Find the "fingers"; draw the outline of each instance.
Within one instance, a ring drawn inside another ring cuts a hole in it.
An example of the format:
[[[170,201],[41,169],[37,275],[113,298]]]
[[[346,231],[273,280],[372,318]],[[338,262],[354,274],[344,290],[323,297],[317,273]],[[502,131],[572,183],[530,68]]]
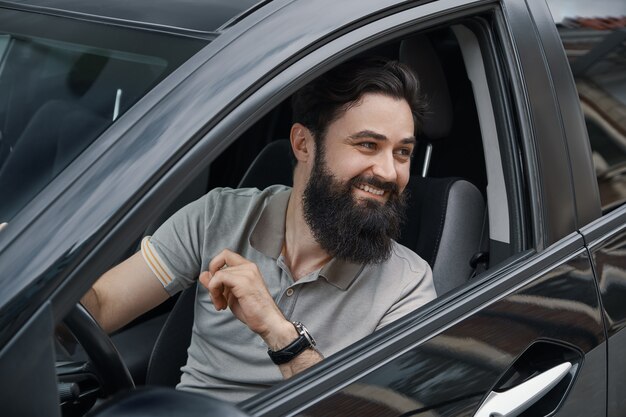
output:
[[[257,265],[238,254],[228,250],[224,250],[210,261],[208,269],[200,274],[199,281],[208,291],[212,302],[217,311],[229,308],[233,315],[248,326],[252,331],[264,337],[286,320],[276,304],[266,285],[260,270]]]
[[[215,280],[212,276],[208,271],[205,271],[200,274],[199,279],[200,283],[209,291],[209,294],[216,310],[223,310],[228,306],[223,283],[219,282],[219,280]]]
[[[247,259],[236,253],[227,249],[225,249],[212,259],[208,267],[208,271],[212,274],[214,274],[225,266],[231,267],[240,265],[251,262],[247,260]]]
[[[233,304],[237,299],[235,293],[235,287],[243,285],[249,288],[253,285],[243,283],[254,278],[255,274],[259,274],[256,265],[240,255],[227,249],[225,249],[211,260],[207,271],[202,272],[199,277],[200,282],[209,292],[212,301],[216,310],[224,310]]]

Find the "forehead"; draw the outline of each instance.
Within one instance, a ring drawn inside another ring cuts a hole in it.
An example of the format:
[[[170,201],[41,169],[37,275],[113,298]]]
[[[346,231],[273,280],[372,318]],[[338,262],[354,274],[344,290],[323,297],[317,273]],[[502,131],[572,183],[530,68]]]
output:
[[[413,136],[414,132],[414,121],[412,112],[409,104],[404,98],[397,98],[382,94],[376,93],[365,93],[360,99],[345,106],[341,113],[328,125],[328,132],[339,129],[342,130],[362,130],[362,129],[375,131],[382,130],[380,133],[386,134],[385,132],[406,137]]]

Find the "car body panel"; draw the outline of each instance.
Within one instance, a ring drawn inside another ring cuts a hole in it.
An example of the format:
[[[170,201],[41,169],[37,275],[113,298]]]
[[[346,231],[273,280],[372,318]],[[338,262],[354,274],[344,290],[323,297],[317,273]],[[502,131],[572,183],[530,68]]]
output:
[[[547,4],[542,1],[528,1],[527,5],[532,15],[533,22],[537,27],[537,32],[551,76],[551,82],[555,99],[559,109],[560,121],[570,161],[570,171],[572,176],[573,192],[576,205],[576,227],[581,227],[600,217],[602,213],[598,201],[598,184],[595,178],[595,167],[589,157],[591,150],[583,115],[577,93],[560,37],[552,19]],[[552,174],[545,172],[548,177]]]
[[[608,357],[609,361],[608,374],[609,389],[608,394],[608,416],[618,416],[623,415],[626,408],[626,400],[623,393],[626,388],[626,370],[623,351],[623,347],[626,340],[626,309],[624,305],[626,282],[626,264],[624,255],[626,248],[626,208],[622,207],[615,210],[598,221],[592,223],[582,229],[582,233],[588,243],[591,252],[595,270],[599,281],[599,287],[604,310],[608,339]]]
[[[3,7],[13,7],[43,13],[65,16],[73,16],[80,19],[104,21],[121,25],[150,28],[168,31],[184,31],[190,34],[194,32],[199,36],[212,33],[232,19],[237,17],[260,2],[256,0],[244,0],[233,2],[216,0],[208,1],[186,1],[183,7],[177,3],[165,0],[159,1],[135,1],[131,4],[122,0],[109,1],[105,4],[93,2],[84,2],[72,0],[38,0],[34,1],[9,0],[0,2]]]
[[[54,363],[54,346],[50,339],[41,337],[42,334],[49,334],[53,329],[53,319],[50,303],[44,303],[28,320],[22,327],[14,338],[0,349],[0,384],[3,388],[0,397],[3,401],[3,414],[10,416],[34,416],[43,415],[54,417],[60,415],[58,404],[57,384]],[[28,352],[28,360],[24,360],[25,352]],[[32,400],[35,392],[36,400]]]
[[[524,93],[528,97],[519,103],[523,105],[527,102],[527,107],[523,110],[522,123],[528,123],[529,129],[523,139],[527,157],[527,164],[531,164],[528,175],[531,188],[531,199],[539,199],[531,205],[535,211],[532,216],[539,224],[535,225],[536,246],[540,248],[554,242],[576,229],[574,197],[569,164],[562,127],[554,120],[560,120],[560,113],[554,97],[552,81],[544,53],[538,41],[537,29],[529,12],[525,2],[510,1],[505,3],[504,13],[511,35],[517,60],[514,64],[518,66]]]

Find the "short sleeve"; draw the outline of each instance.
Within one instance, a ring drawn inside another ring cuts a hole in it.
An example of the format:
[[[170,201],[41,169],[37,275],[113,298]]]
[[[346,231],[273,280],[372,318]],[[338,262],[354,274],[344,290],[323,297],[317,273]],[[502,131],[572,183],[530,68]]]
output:
[[[428,263],[415,255],[415,257],[419,260],[412,269],[411,273],[405,275],[405,283],[399,296],[381,320],[376,329],[377,330],[415,310],[437,297],[432,276],[432,272]]]
[[[198,200],[194,201],[177,212],[161,225],[152,236],[147,237],[142,241],[141,250],[144,259],[169,294],[172,295],[192,285],[198,278],[201,268],[202,259],[201,255],[204,243],[205,231],[208,224],[212,207],[217,199],[212,191]]]

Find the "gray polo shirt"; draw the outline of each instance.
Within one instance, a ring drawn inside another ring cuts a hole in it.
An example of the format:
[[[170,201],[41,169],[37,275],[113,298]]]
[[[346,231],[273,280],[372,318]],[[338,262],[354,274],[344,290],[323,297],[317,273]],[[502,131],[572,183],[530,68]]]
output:
[[[201,271],[206,270],[211,259],[226,248],[238,253],[257,265],[274,300],[288,320],[303,322],[316,340],[319,351],[325,356],[331,355],[436,297],[429,265],[412,251],[394,242],[391,258],[380,265],[360,265],[333,259],[322,268],[294,282],[281,254],[284,239],[286,211],[291,189],[283,186],[272,186],[262,191],[255,189],[216,189],[179,211],[162,225],[153,236],[142,241],[142,252],[147,263],[171,295],[195,283]],[[270,361],[264,341],[231,314],[230,310],[216,311],[205,287],[198,285],[192,337],[179,388],[201,392],[233,402],[241,401],[282,380],[280,370]]]

